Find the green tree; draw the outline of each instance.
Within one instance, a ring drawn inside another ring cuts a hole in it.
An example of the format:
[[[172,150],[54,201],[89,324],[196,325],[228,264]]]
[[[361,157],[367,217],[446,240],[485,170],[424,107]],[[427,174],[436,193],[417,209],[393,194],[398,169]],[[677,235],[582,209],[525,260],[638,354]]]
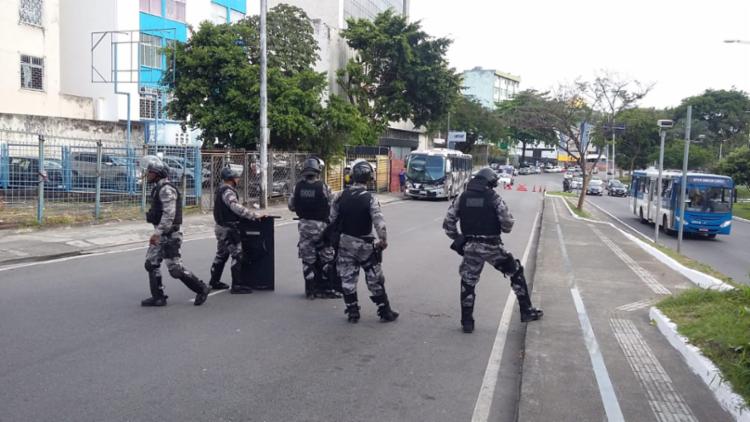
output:
[[[617,118],[617,124],[624,124],[625,130],[618,133],[616,143],[616,159],[618,167],[628,169],[631,173],[634,169],[647,167],[651,162],[651,157],[655,151],[658,155],[660,136],[656,121],[664,118],[664,112],[654,109],[635,108],[621,112]]]
[[[693,133],[694,138],[701,134],[706,135],[705,147],[709,148],[718,156],[719,145],[722,141],[726,141],[724,148],[726,152],[747,143],[750,120],[750,98],[745,92],[734,90],[712,90],[708,89],[703,94],[684,99],[678,107],[673,110],[673,117],[676,122],[683,122],[686,117],[686,110],[688,105],[692,105]]]
[[[428,131],[434,134],[440,132],[445,133],[448,126],[448,118],[450,121],[450,131],[466,132],[466,142],[457,144],[456,148],[468,154],[476,142],[481,140],[483,143],[497,144],[507,136],[501,121],[496,114],[486,108],[478,101],[472,97],[460,96],[454,105],[450,114],[438,121],[431,122],[428,126]]]
[[[348,28],[341,32],[348,45],[356,51],[356,55],[338,74],[338,80],[349,99],[374,126],[383,131],[388,122],[410,120],[417,126],[440,120],[446,115],[459,96],[460,79],[453,69],[449,68],[445,56],[451,41],[446,38],[433,38],[423,31],[419,22],[411,22],[389,10],[378,15],[373,21],[365,19],[348,19]]]
[[[713,164],[715,160],[714,156],[711,150],[700,144],[691,143],[689,153],[688,163],[691,170],[705,170],[710,168]],[[664,159],[663,165],[665,169],[681,170],[683,166],[684,150],[684,140],[676,139],[665,142]],[[658,143],[649,156],[649,163],[658,163],[659,153]]]
[[[507,136],[515,143],[520,143],[522,148],[520,160],[522,166],[525,162],[525,153],[528,146],[532,146],[541,143],[551,145],[557,145],[558,141],[558,137],[554,131],[548,128],[532,128],[524,124],[522,110],[533,105],[538,100],[540,93],[534,90],[528,90],[517,93],[512,99],[498,103],[494,114],[499,118],[506,130]]]
[[[257,48],[258,18],[248,18],[233,24],[214,25],[205,21],[192,35],[189,41],[175,45],[175,80],[171,90],[174,98],[168,108],[171,116],[203,131],[204,141],[212,142],[215,137],[234,147],[254,148],[259,137],[260,91],[259,53]],[[269,102],[268,112],[271,131],[270,145],[279,149],[303,149],[323,155],[342,151],[344,142],[352,144],[373,142],[375,138],[370,131],[362,129],[368,124],[358,110],[333,97],[323,101],[327,83],[325,76],[313,70],[318,50],[310,20],[301,9],[281,4],[268,12],[269,42],[268,92]]]
[[[742,146],[726,156],[718,165],[718,171],[722,174],[732,177],[736,185],[744,185],[750,189],[750,148],[746,146]]]

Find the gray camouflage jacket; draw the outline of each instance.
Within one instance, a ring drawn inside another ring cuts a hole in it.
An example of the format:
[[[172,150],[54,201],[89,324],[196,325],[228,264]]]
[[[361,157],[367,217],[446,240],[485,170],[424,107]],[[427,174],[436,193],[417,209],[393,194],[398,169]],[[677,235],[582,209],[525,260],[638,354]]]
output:
[[[494,191],[493,200],[494,202],[493,207],[496,211],[496,215],[500,223],[501,229],[503,233],[510,233],[513,227],[515,221],[503,199]],[[460,219],[459,210],[460,199],[463,194],[455,199],[449,208],[443,223],[443,228],[449,238],[454,239],[459,235],[458,227],[458,223]]]
[[[376,234],[380,240],[387,241],[387,236],[386,225],[380,205],[376,198],[371,195],[370,208],[370,214]],[[330,221],[335,221],[339,214],[339,204],[338,204],[341,193],[336,195],[336,196],[331,207]],[[366,185],[356,183],[348,188],[354,194],[366,192]]]

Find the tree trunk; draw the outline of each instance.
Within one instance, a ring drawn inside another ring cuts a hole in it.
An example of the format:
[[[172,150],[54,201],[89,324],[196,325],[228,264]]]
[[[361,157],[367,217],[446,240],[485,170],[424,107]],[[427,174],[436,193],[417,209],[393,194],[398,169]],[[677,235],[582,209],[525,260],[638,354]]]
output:
[[[520,167],[523,167],[525,163],[525,158],[526,144],[527,143],[522,141],[522,152],[520,162]]]
[[[586,160],[584,159],[579,159],[579,164],[581,167],[583,175],[583,181],[580,195],[579,196],[577,207],[578,210],[581,211],[583,210],[583,206],[586,195],[587,185],[588,187],[588,181],[590,177],[587,173],[588,173],[587,169]]]

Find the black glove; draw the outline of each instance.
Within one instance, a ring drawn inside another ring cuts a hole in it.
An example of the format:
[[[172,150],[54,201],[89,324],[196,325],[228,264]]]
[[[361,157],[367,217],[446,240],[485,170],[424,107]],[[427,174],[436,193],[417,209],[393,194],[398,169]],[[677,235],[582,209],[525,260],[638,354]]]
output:
[[[462,256],[464,255],[464,248],[467,241],[465,237],[465,236],[459,234],[453,241],[451,245],[450,244],[450,249],[454,250],[457,253]]]

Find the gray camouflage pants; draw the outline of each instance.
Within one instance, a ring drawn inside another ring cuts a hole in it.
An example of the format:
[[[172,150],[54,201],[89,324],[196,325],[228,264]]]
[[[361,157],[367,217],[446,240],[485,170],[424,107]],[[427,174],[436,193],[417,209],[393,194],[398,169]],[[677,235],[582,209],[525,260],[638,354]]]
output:
[[[511,279],[511,287],[517,298],[522,309],[526,309],[530,304],[527,285],[523,273],[522,268],[513,255],[506,251],[501,244],[494,245],[470,240],[465,244],[463,260],[459,268],[459,273],[461,277],[461,307],[473,307],[475,300],[475,288],[478,282],[485,263],[486,262]]]
[[[151,292],[153,297],[163,297],[163,290],[161,270],[160,269],[162,261],[164,261],[171,276],[182,281],[186,286],[196,293],[200,293],[204,291],[205,286],[201,280],[191,272],[186,269],[181,260],[180,250],[182,243],[182,233],[177,231],[167,234],[163,234],[156,245],[150,245],[146,253],[145,268],[149,275],[149,280]]]
[[[327,223],[321,221],[301,219],[298,225],[299,236],[298,249],[298,257],[302,260],[304,283],[312,289],[325,288],[329,286],[315,286],[317,271],[325,283],[330,266],[334,262],[335,252],[332,246],[323,246],[321,243],[321,238]]]
[[[232,257],[231,271],[233,284],[237,282],[241,269],[243,254],[241,239],[238,231],[232,228],[216,225],[215,228],[215,234],[217,241],[217,251],[211,267],[211,283],[215,283],[220,281],[224,267],[230,256]]]
[[[364,270],[367,287],[373,296],[382,296],[385,292],[384,283],[385,279],[382,270],[382,265],[379,263],[372,262],[373,244],[362,240],[358,238],[342,234],[339,246],[339,253],[337,263],[337,270],[342,282],[342,287],[344,295],[351,295],[356,293],[356,286],[359,276],[360,267]]]

